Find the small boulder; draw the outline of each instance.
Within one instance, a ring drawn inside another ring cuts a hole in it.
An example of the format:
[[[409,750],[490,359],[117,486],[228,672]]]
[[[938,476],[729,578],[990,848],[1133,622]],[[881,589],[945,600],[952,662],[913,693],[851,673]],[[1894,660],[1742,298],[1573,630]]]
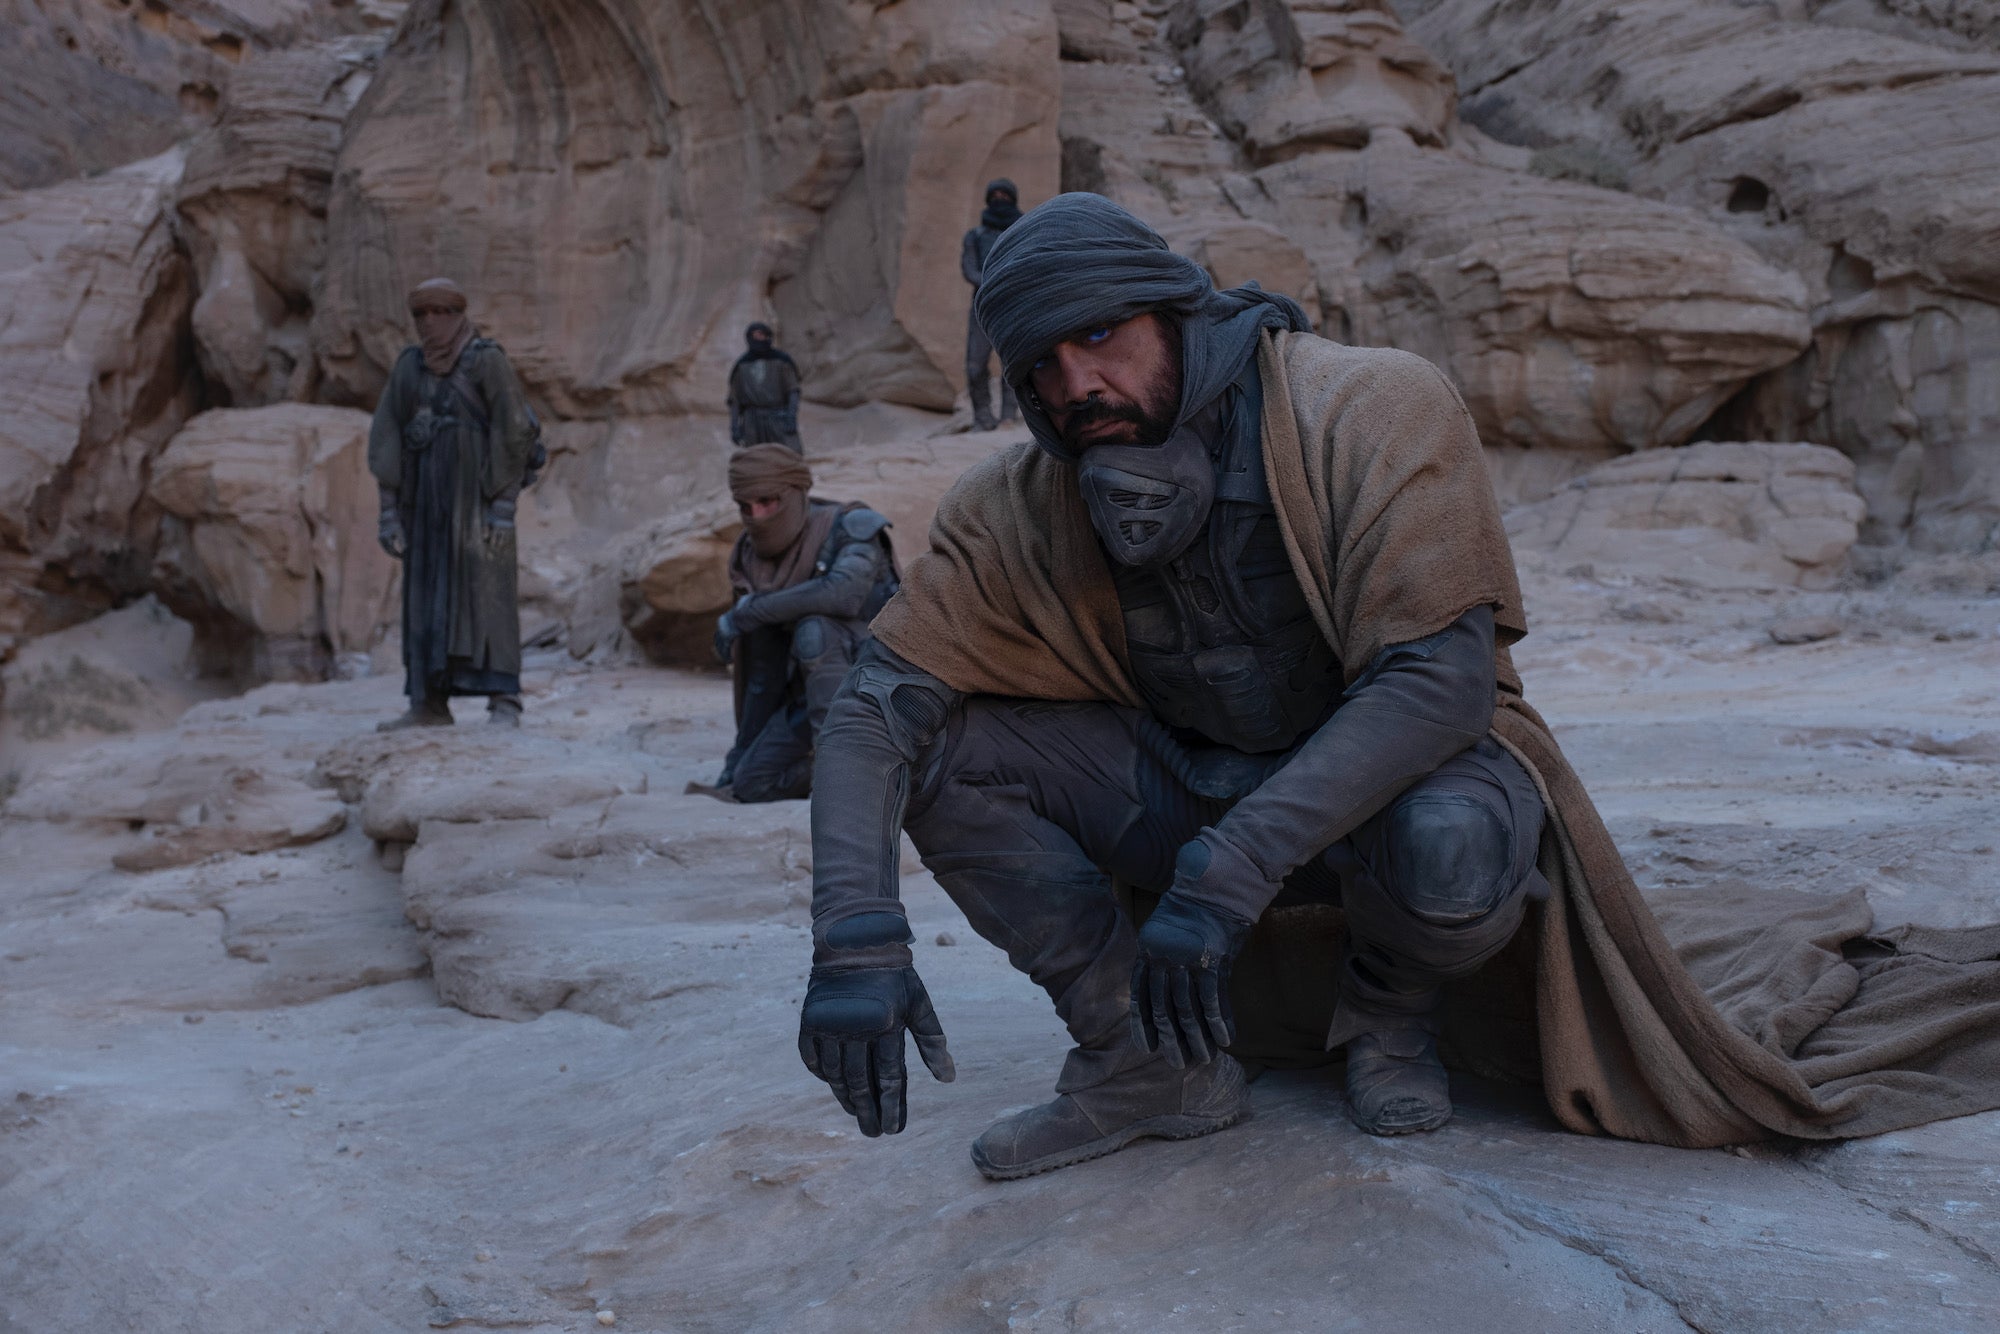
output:
[[[1768,627],[1768,635],[1774,643],[1781,645],[1797,645],[1818,642],[1839,636],[1844,628],[1840,621],[1830,616],[1797,616],[1781,618]]]
[[[1843,573],[1866,507],[1855,489],[1853,463],[1837,450],[1811,444],[1712,442],[1627,455],[1584,472],[1548,499],[1512,510],[1506,521],[1516,552],[1647,574],[1705,588],[1831,587]]]

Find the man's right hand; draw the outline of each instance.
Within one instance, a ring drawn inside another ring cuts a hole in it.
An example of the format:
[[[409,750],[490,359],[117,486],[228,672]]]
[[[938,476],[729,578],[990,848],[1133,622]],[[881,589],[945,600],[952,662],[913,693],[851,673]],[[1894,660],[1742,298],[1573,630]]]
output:
[[[844,1110],[855,1117],[864,1136],[901,1133],[906,1123],[905,1031],[914,1039],[923,1061],[937,1080],[951,1083],[956,1071],[940,1024],[927,993],[913,966],[845,968],[835,964],[814,966],[801,1012],[799,1051],[808,1070],[829,1084]]]
[[[393,559],[403,560],[407,553],[407,540],[398,512],[391,510],[381,514],[378,526],[378,540],[383,550]]]
[[[732,664],[735,645],[741,634],[735,626],[733,608],[718,617],[713,639],[712,646],[716,658],[725,665]]]

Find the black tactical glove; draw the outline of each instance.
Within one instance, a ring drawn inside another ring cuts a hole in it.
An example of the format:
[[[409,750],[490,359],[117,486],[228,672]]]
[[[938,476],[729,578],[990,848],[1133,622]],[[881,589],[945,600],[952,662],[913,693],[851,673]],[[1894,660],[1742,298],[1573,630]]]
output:
[[[489,501],[484,520],[486,529],[489,535],[514,530],[517,502],[511,498],[502,497]]]
[[[1235,1039],[1228,989],[1230,963],[1242,947],[1262,907],[1276,891],[1252,863],[1224,839],[1209,831],[1183,847],[1177,860],[1174,884],[1137,934],[1139,950],[1131,985],[1131,1010],[1135,1042],[1148,1051],[1160,1051],[1174,1068],[1206,1063]],[[1215,901],[1218,897],[1250,914],[1248,920]]]
[[[732,661],[735,644],[746,629],[739,622],[740,615],[754,594],[743,594],[729,611],[724,612],[717,620],[713,644],[714,653],[718,660],[726,665]]]
[[[899,932],[900,940],[857,948],[831,948],[823,942],[817,950],[801,1012],[799,1051],[807,1069],[830,1085],[843,1110],[854,1116],[864,1136],[901,1133],[906,1123],[905,1030],[914,1038],[924,1063],[939,1082],[952,1082],[956,1072],[939,1022],[925,988],[910,963],[908,927],[897,913],[875,913],[840,923],[882,936]]]
[[[401,522],[399,510],[394,503],[385,503],[381,509],[378,525],[378,540],[383,550],[394,559],[403,560],[407,553],[407,538]]]

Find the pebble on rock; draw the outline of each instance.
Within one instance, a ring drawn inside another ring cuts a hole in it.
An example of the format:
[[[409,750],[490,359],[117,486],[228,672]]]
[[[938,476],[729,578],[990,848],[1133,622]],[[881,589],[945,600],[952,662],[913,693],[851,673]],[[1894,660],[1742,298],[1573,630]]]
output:
[[[935,939],[935,944],[942,947],[946,947],[955,946],[956,942],[955,937],[948,932],[940,932]]]
[[[1784,617],[1772,623],[1768,630],[1769,637],[1776,643],[1782,645],[1793,645],[1811,643],[1833,638],[1841,634],[1844,628],[1839,621],[1829,616]]]
[[[608,1310],[602,1310],[596,1314],[596,1324],[608,1327],[616,1324],[616,1315],[614,1311]]]

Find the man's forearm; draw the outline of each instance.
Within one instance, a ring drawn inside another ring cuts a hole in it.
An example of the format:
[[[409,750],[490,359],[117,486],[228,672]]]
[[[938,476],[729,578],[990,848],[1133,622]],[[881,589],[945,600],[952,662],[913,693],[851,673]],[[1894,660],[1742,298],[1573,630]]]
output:
[[[1430,640],[1386,649],[1341,707],[1278,772],[1238,803],[1216,826],[1216,831],[1247,856],[1272,886],[1384,808],[1403,791],[1485,736],[1494,708],[1493,627],[1491,608],[1479,607]],[[1268,902],[1226,904],[1243,920],[1255,920]]]
[[[854,542],[841,550],[825,575],[816,576],[791,587],[755,595],[736,615],[738,628],[745,631],[768,625],[785,625],[815,615],[846,619],[859,617],[882,574],[883,558],[879,544]]]
[[[932,744],[959,695],[935,679],[871,642],[832,704],[816,741],[811,821],[814,867],[813,917],[816,941],[845,922],[873,913],[901,913],[899,894],[902,824],[910,790],[912,767]]]

